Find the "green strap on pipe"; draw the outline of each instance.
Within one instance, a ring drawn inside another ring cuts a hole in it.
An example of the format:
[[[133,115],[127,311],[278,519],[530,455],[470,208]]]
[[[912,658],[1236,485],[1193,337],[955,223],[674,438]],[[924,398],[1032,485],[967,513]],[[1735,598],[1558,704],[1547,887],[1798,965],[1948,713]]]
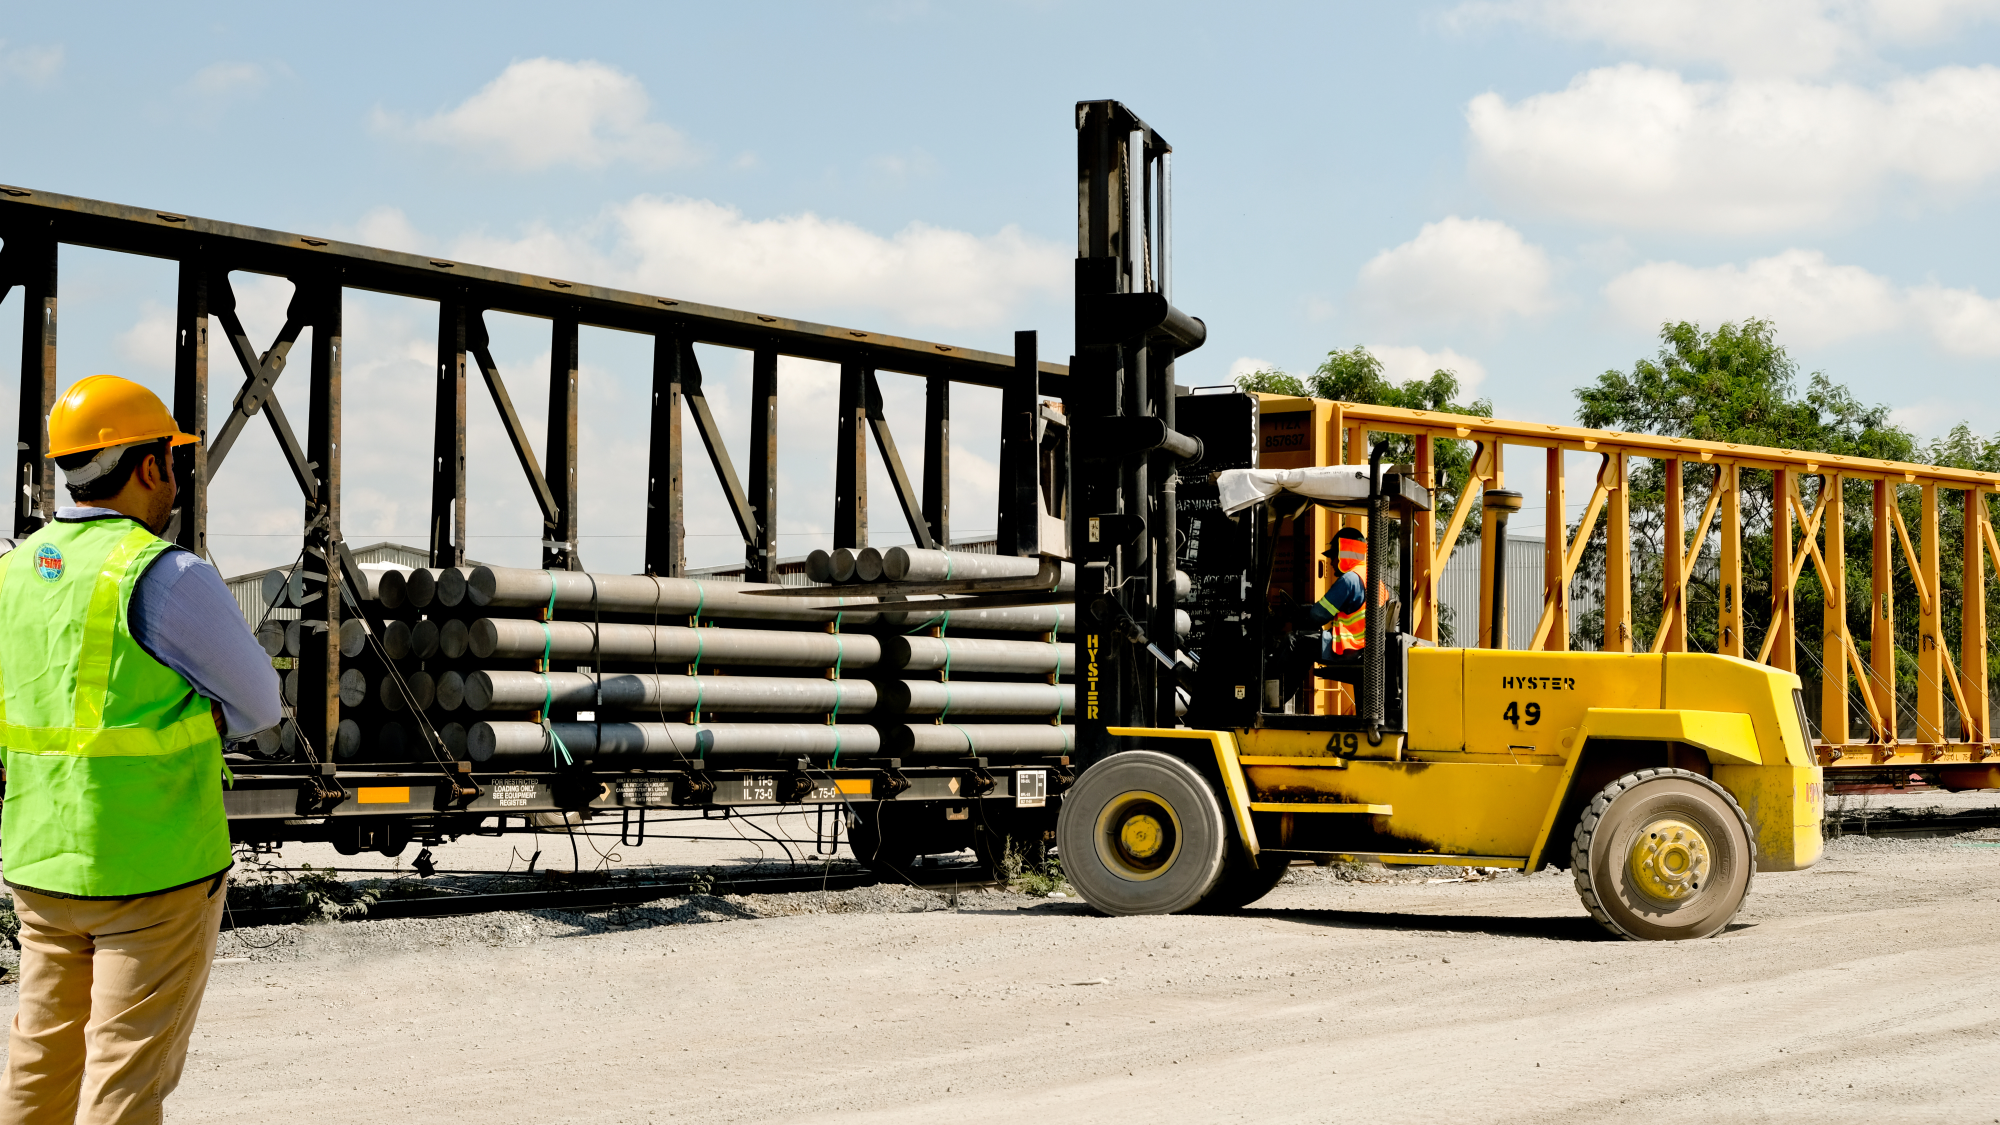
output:
[[[553,572],[544,570],[549,576],[551,588],[550,598],[542,623],[545,636],[545,646],[541,672],[545,690],[545,699],[542,715],[544,729],[550,742],[552,757],[552,768],[558,768],[563,765],[572,764],[574,760],[566,745],[554,729],[551,712],[553,703],[552,684],[548,676],[549,668],[552,658],[552,634],[549,623],[554,611],[557,593]]]
[[[836,684],[836,695],[829,722],[833,729],[834,739],[834,749],[829,769],[837,768],[842,748],[841,733],[838,728],[838,714],[844,695],[844,690],[840,684],[841,669],[844,656],[844,640],[839,632],[844,615],[844,611],[837,611],[834,626],[834,633],[836,640],[836,660],[833,667],[833,679]]]

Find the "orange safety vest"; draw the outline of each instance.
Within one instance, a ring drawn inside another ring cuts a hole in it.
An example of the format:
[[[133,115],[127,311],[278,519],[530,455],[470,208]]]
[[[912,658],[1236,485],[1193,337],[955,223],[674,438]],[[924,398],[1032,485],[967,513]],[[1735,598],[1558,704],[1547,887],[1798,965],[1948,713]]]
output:
[[[1327,595],[1322,595],[1317,604],[1333,618],[1327,627],[1331,634],[1331,650],[1337,655],[1360,651],[1366,646],[1365,621],[1367,604],[1366,600],[1351,611],[1343,613],[1334,606]],[[1365,558],[1359,564],[1351,567],[1343,565],[1343,569],[1357,572],[1367,589],[1367,572]],[[1347,550],[1343,546],[1341,563],[1345,565]]]

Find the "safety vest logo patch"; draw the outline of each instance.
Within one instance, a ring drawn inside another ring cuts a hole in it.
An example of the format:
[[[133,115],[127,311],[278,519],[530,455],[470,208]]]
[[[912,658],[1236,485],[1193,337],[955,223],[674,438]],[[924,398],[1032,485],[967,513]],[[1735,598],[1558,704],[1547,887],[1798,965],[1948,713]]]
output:
[[[62,578],[64,573],[64,559],[59,549],[51,544],[43,544],[38,550],[34,561],[36,571],[45,581],[54,582]]]

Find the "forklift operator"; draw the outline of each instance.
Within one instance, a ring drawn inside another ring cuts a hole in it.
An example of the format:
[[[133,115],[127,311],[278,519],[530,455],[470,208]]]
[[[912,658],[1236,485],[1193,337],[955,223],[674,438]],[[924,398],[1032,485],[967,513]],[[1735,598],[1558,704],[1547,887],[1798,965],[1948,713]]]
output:
[[[1322,629],[1319,662],[1326,665],[1339,657],[1358,654],[1366,645],[1367,540],[1361,531],[1343,527],[1322,554],[1336,563],[1338,577],[1326,593],[1303,611],[1308,623]]]

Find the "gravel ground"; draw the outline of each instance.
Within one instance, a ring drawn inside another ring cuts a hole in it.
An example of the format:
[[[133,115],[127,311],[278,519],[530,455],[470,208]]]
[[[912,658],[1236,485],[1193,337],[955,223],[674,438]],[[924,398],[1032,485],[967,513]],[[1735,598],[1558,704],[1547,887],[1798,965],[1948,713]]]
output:
[[[1296,868],[1268,898],[1236,916],[1103,918],[1073,899],[888,887],[800,895],[692,896],[632,908],[253,928],[226,936],[170,1119],[298,1125],[364,1120],[593,1122],[1229,1121],[1511,1122],[2000,1122],[2000,1101],[1984,1066],[2000,1042],[2000,974],[1984,948],[2000,914],[2000,833],[1948,839],[1839,839],[1811,872],[1759,875],[1744,911],[1725,934],[1704,942],[1645,944],[1610,941],[1582,911],[1566,872],[1465,877],[1459,869]]]

